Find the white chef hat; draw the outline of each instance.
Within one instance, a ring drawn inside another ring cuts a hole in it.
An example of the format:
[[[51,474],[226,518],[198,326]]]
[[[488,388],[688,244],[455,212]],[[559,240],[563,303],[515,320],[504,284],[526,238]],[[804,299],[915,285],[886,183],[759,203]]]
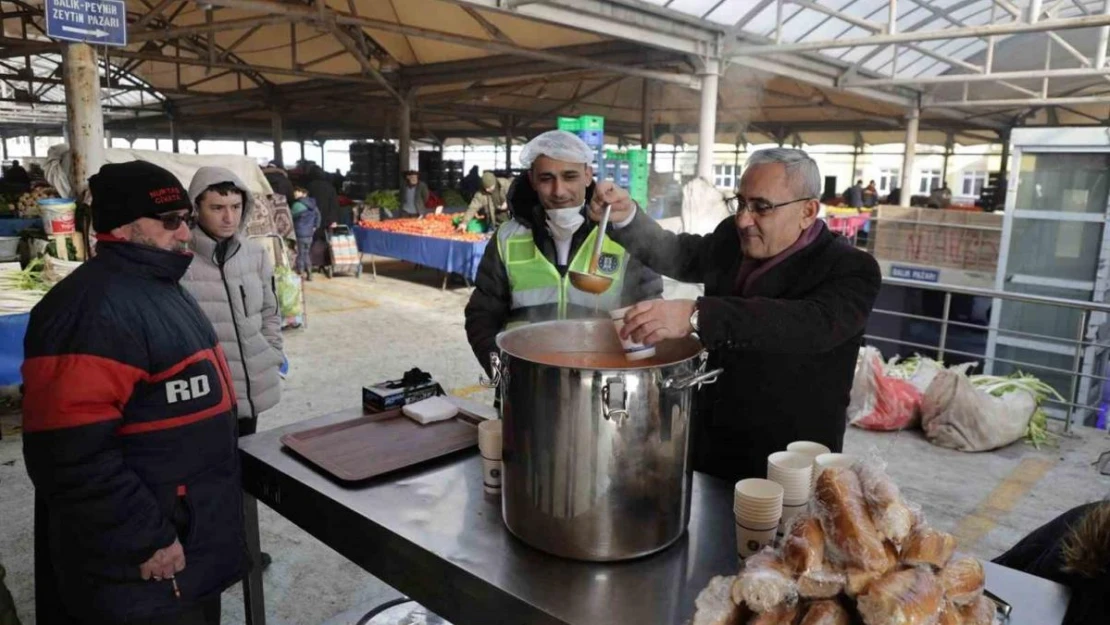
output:
[[[542,156],[561,161],[573,163],[589,164],[593,162],[594,152],[583,140],[574,134],[563,130],[552,130],[539,135],[529,142],[523,149],[520,155],[520,164],[525,168],[530,168],[536,159]]]

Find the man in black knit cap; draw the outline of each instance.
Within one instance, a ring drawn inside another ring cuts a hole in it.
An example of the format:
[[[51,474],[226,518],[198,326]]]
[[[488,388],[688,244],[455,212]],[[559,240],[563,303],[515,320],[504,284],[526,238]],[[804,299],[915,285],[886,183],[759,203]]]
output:
[[[93,226],[97,232],[97,255],[56,285],[33,310],[25,340],[23,426],[26,467],[36,489],[35,550],[37,620],[40,624],[73,623],[214,624],[220,621],[220,592],[241,579],[247,567],[236,434],[236,401],[228,368],[213,328],[191,296],[178,283],[192,260],[187,248],[193,217],[188,193],[171,173],[148,162],[105,165],[91,180]]]

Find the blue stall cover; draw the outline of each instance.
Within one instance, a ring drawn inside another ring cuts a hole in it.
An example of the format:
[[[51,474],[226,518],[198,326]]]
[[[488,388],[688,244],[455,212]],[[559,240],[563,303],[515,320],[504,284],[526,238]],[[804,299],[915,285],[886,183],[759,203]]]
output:
[[[18,385],[22,383],[20,370],[24,355],[24,340],[30,317],[30,313],[0,315],[0,386]]]
[[[17,236],[22,231],[28,228],[37,227],[41,228],[42,224],[41,219],[37,218],[29,219],[14,219],[4,218],[0,220],[0,236]]]
[[[396,233],[357,227],[354,229],[359,252],[403,260],[461,275],[473,282],[477,276],[478,267],[489,241],[467,242],[415,235]]]

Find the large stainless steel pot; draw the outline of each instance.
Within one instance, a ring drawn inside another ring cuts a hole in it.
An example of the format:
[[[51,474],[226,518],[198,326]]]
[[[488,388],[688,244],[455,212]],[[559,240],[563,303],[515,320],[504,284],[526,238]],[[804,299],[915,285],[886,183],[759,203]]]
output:
[[[659,344],[655,358],[639,363],[627,362],[610,320],[540,322],[501,333],[496,340],[501,353],[492,355],[494,382],[501,385],[503,425],[503,516],[509,530],[528,544],[555,555],[588,561],[608,561],[634,558],[662,550],[683,536],[689,519],[691,478],[689,455],[689,428],[696,388],[715,380],[720,371],[706,372],[705,352],[694,338]]]

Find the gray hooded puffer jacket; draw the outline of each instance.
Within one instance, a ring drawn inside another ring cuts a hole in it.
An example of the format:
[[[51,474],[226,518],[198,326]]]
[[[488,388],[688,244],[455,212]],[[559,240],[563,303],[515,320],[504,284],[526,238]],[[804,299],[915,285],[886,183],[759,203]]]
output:
[[[272,262],[263,247],[246,237],[245,232],[254,203],[246,185],[230,171],[220,167],[203,167],[194,175],[188,192],[195,205],[197,197],[209,187],[222,182],[231,182],[245,193],[245,201],[239,234],[219,243],[196,225],[190,245],[195,257],[181,283],[193,296],[215,328],[230,368],[237,397],[239,417],[253,419],[279,402],[281,393],[279,367],[283,361],[281,321],[276,295]]]

